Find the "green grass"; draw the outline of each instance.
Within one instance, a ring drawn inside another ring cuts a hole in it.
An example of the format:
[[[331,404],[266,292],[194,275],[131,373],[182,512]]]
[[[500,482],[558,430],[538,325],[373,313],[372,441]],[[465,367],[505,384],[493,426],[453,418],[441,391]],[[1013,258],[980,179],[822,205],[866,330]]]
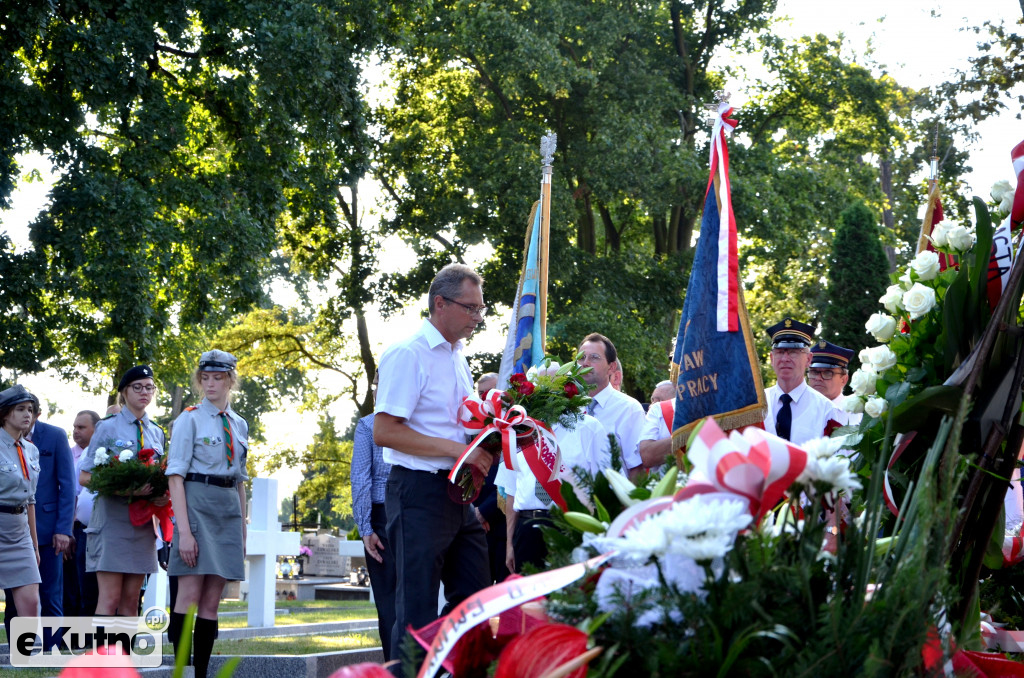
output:
[[[376,618],[376,611],[373,605],[365,605],[360,607],[337,609],[325,609],[309,612],[299,612],[276,616],[276,626],[285,626],[301,624],[333,622]],[[247,627],[247,617],[239,615],[237,616],[219,617],[219,627],[225,629]]]
[[[380,643],[379,636],[376,632],[362,632],[364,633],[311,635],[242,639],[216,640],[214,647],[214,654],[225,655],[302,655],[347,650],[378,647]],[[164,647],[164,654],[172,654],[172,648],[167,643]]]

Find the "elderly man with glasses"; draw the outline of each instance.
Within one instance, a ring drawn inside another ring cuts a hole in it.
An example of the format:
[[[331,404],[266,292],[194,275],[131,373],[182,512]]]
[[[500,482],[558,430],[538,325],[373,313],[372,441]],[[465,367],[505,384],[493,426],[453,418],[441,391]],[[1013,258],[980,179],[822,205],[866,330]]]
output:
[[[855,351],[821,340],[810,350],[811,360],[807,373],[807,380],[809,386],[831,400],[837,411],[833,416],[840,424],[847,425],[859,423],[863,415],[848,413],[842,408],[846,397],[843,393],[845,387],[849,380],[848,365]]]
[[[810,388],[804,378],[811,361],[810,347],[812,343],[813,327],[788,317],[766,330],[772,340],[771,363],[778,382],[764,391],[769,408],[764,424],[767,431],[798,445],[815,438],[823,436],[828,431],[840,425],[834,418],[835,408],[831,401],[820,393]]]

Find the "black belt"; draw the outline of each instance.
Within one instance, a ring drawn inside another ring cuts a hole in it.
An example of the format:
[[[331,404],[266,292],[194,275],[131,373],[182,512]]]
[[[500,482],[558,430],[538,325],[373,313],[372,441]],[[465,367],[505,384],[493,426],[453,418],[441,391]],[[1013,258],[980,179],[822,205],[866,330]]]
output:
[[[399,465],[392,465],[392,471],[396,470],[396,469],[404,472],[423,473],[431,475],[435,475],[447,477],[451,473],[451,468],[430,471],[415,469],[413,469]]]
[[[12,506],[8,505],[0,505],[0,513],[15,514],[22,514],[27,510],[25,505]]]
[[[80,521],[76,520],[75,520],[73,524],[73,529],[80,529],[84,531],[87,527],[87,525],[86,525]]]
[[[525,519],[550,518],[550,511],[546,509],[534,509],[530,510],[522,510],[518,511],[519,517]]]
[[[187,473],[184,481],[199,482],[210,485],[227,488],[235,487],[237,480],[233,477],[217,476],[198,473]]]

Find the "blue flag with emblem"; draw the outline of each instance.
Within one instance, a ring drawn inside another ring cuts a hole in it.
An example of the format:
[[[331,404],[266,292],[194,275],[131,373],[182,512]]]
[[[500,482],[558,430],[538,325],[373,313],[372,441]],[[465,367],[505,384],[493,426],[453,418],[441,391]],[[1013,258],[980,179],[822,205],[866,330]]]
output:
[[[521,276],[509,321],[509,331],[499,371],[498,387],[503,388],[507,385],[508,377],[513,374],[523,372],[539,363],[543,357],[543,318],[540,309],[541,284],[539,266],[539,256],[541,225],[540,201],[534,203],[526,239],[527,243]]]
[[[719,108],[711,149],[711,170],[706,194],[699,237],[682,311],[672,363],[672,381],[677,385],[672,431],[673,449],[682,449],[695,423],[708,416],[713,416],[723,431],[763,423],[765,396],[753,339],[739,281],[736,229],[731,202],[728,169],[728,154],[725,142],[726,126],[736,126],[728,117],[732,109],[723,103]]]

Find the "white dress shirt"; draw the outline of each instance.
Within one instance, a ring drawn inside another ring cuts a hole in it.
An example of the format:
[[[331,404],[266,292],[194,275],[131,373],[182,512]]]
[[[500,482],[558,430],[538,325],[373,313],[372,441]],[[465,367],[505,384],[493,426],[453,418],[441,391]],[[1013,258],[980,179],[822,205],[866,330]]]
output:
[[[804,380],[788,394],[794,399],[790,405],[792,418],[790,442],[798,445],[813,439],[823,437],[826,426],[833,417],[835,408],[831,400],[808,386]],[[781,407],[780,397],[784,391],[776,384],[765,390],[769,415],[764,422],[765,430],[774,435],[778,435],[776,429],[776,418]]]
[[[642,460],[637,449],[644,423],[644,413],[642,405],[635,399],[614,389],[609,385],[596,394],[591,396],[595,402],[592,413],[604,426],[607,432],[615,435],[622,452],[624,469],[631,469],[642,465]]]
[[[667,402],[671,408],[673,419],[674,413],[675,399],[650,404],[639,438],[639,442],[651,440],[660,440],[669,437],[671,433],[669,426],[665,421],[664,415],[661,406],[663,402]]]
[[[567,470],[578,468],[585,470],[593,476],[611,465],[611,454],[606,429],[595,417],[584,416],[576,424],[574,429],[569,430],[556,423],[552,428],[559,445],[562,467]],[[495,479],[495,485],[503,487],[508,495],[512,495],[515,499],[513,507],[515,511],[547,509],[552,505],[551,501],[544,502],[536,496],[537,480],[527,463],[523,453],[519,450],[517,457],[520,471],[511,471],[501,463]],[[566,475],[561,476],[563,481],[572,476]]]
[[[74,516],[74,520],[79,522],[88,527],[90,520],[94,502],[95,494],[90,490],[82,486],[78,483],[78,478],[84,456],[80,456],[75,465],[75,480],[76,488],[78,492]]]
[[[425,320],[420,328],[414,335],[387,348],[381,358],[379,369],[379,382],[375,412],[388,414],[404,420],[406,425],[424,435],[465,443],[466,436],[458,420],[458,413],[463,401],[473,391],[473,382],[468,364],[463,354],[463,341],[458,341],[454,348],[429,321]],[[384,462],[415,470],[430,471],[450,469],[455,461],[449,457],[427,457],[412,455],[387,447],[383,447]]]

